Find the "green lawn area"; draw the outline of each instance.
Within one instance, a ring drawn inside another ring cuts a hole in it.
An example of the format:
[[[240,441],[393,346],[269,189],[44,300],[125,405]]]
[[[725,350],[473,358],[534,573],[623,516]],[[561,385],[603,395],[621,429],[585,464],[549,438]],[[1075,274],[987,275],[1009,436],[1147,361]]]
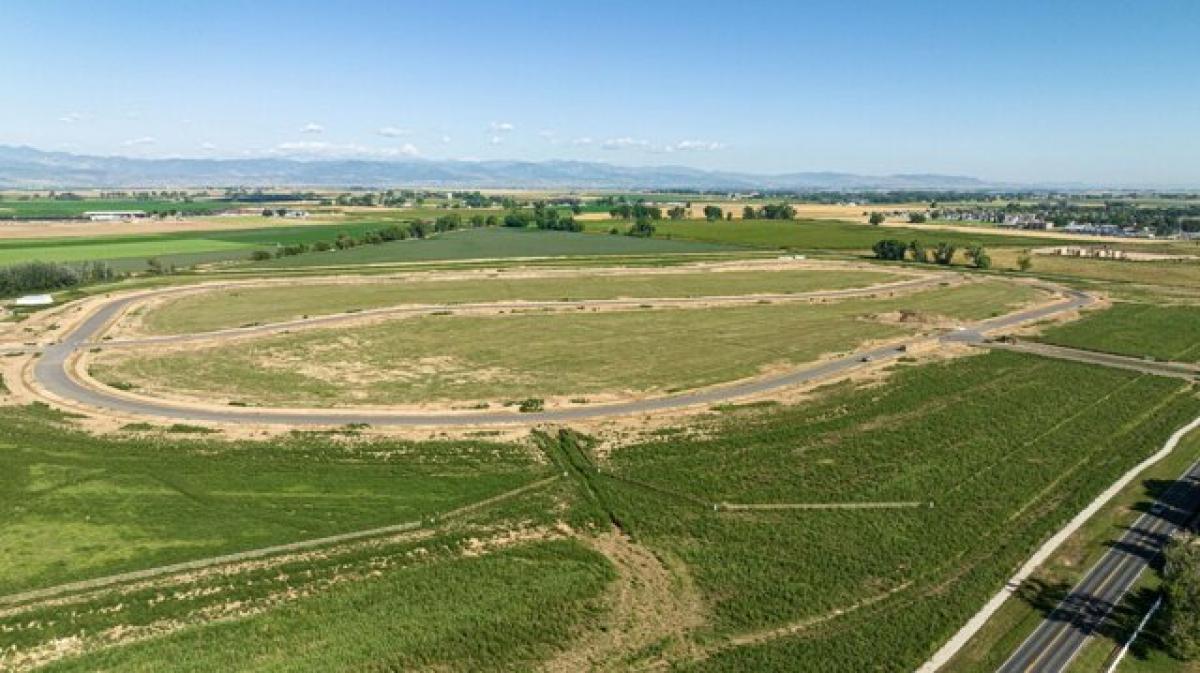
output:
[[[708,222],[703,220],[655,221],[656,237],[691,240],[742,246],[807,250],[868,250],[881,239],[918,240],[931,246],[942,241],[954,244],[961,248],[972,243],[979,243],[988,246],[1020,246],[1064,244],[1068,241],[1040,239],[983,232],[977,234],[951,231],[935,231],[896,227],[880,227],[837,220],[798,219],[790,221],[768,220]],[[623,230],[630,223],[614,221],[586,221],[587,230],[593,232],[606,232],[615,226]]]
[[[531,257],[696,253],[729,252],[737,249],[729,244],[635,238],[626,236],[593,236],[567,232],[528,230],[499,227],[498,228],[466,229],[420,240],[411,239],[378,245],[361,246],[341,251],[317,252],[247,264],[245,268],[284,269],[330,266],[345,266],[468,259],[493,259]]]
[[[1132,356],[1148,356],[1160,360],[1187,362],[1200,362],[1200,306],[1158,306],[1147,304],[1115,303],[1110,309],[1089,313],[1080,320],[1048,329],[1040,337],[1041,341],[1058,345]]]
[[[187,439],[177,434],[153,434],[132,438],[97,437],[65,428],[56,412],[32,407],[0,407],[0,450],[5,468],[0,474],[0,594],[241,550],[415,520],[509,490],[544,475],[526,448],[486,442],[364,442],[348,445],[333,438],[306,435],[269,442],[222,443],[219,438]]]
[[[904,276],[884,270],[864,271],[802,269],[674,273],[602,273],[536,278],[509,278],[499,272],[477,279],[455,280],[382,279],[361,283],[300,283],[239,289],[228,289],[181,297],[149,310],[142,318],[146,331],[165,334],[192,333],[255,323],[266,323],[311,316],[407,304],[475,302],[517,300],[602,299],[620,297],[684,297],[770,293],[794,293],[860,287],[899,280]]]
[[[702,661],[679,664],[681,671],[912,671],[992,595],[1040,542],[1131,465],[1157,449],[1168,435],[1200,411],[1200,403],[1188,386],[1165,379],[1016,354],[996,352],[941,364],[903,367],[883,386],[838,384],[803,406],[738,411],[715,427],[689,426],[660,440],[616,449],[593,480],[615,518],[637,539],[663,556],[680,558],[710,607],[709,626],[696,637],[708,643],[744,635],[743,646],[720,649]],[[928,501],[932,507],[874,510],[716,512],[704,503],[810,503]],[[771,633],[794,624],[794,635]]]
[[[99,354],[90,369],[100,380],[152,393],[181,392],[211,399],[272,405],[314,405],[379,404],[449,400],[501,402],[516,399],[629,391],[667,391],[703,386],[755,375],[768,367],[809,362],[824,354],[849,351],[868,340],[894,337],[915,332],[919,325],[883,322],[870,317],[898,310],[970,321],[1006,312],[1039,296],[1031,287],[990,280],[954,287],[930,289],[894,298],[845,300],[827,303],[561,313],[531,312],[489,316],[434,315],[350,328],[320,329],[251,339],[202,348],[195,346],[161,352],[112,350]]]

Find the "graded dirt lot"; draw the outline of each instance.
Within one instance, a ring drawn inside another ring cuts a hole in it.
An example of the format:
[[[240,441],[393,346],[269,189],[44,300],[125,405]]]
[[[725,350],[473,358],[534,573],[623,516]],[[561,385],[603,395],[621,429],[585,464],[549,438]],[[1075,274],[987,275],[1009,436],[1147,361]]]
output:
[[[136,220],[108,222],[99,222],[72,220],[0,221],[0,239],[83,238],[114,235],[152,234],[191,232],[228,231],[269,227],[274,225],[283,226],[314,225],[330,224],[338,220],[334,216],[288,219],[272,218],[250,215],[228,215],[178,218],[147,218]]]

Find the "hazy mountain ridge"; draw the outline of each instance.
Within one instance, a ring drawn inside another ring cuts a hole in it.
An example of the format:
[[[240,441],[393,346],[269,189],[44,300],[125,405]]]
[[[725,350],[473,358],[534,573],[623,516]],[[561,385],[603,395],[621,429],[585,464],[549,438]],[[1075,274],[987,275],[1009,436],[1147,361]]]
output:
[[[633,167],[582,161],[470,161],[409,159],[392,161],[339,159],[309,160],[282,158],[221,159],[147,159],[82,155],[43,151],[28,147],[0,145],[0,188],[51,188],[60,189],[206,186],[243,186],[380,187],[433,186],[481,188],[576,188],[609,189],[651,188],[821,190],[869,189],[983,189],[999,186],[970,177],[932,174],[908,174],[873,176],[834,172],[801,172],[771,175],[702,170],[678,166]]]

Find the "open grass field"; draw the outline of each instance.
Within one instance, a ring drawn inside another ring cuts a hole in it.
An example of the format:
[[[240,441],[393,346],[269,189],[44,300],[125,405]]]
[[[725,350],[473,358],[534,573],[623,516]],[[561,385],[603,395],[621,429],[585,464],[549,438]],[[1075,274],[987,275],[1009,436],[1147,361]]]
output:
[[[772,410],[739,412],[717,431],[694,427],[652,443],[616,449],[595,478],[615,517],[638,540],[661,554],[680,558],[711,612],[702,637],[712,643],[726,637],[743,646],[719,650],[682,670],[912,671],[998,588],[1035,545],[1132,464],[1155,450],[1172,430],[1192,418],[1200,407],[1192,390],[1178,382],[1007,353],[992,353],[947,363],[902,369],[885,386],[858,388],[842,383],[808,404]],[[715,511],[704,503],[866,503],[881,501],[929,502],[932,506],[901,509]]]
[[[655,221],[656,238],[682,239],[754,247],[805,250],[866,251],[879,240],[892,238],[906,241],[918,240],[931,245],[943,241],[963,247],[972,243],[995,247],[1008,246],[1029,247],[1030,239],[1026,237],[981,232],[977,234],[954,231],[933,231],[899,227],[877,227],[838,220],[810,220],[799,219],[790,221],[769,220],[708,222],[701,220]],[[630,223],[617,221],[594,221],[586,223],[587,230],[593,232],[606,232],[613,227],[624,230]],[[1039,246],[1070,242],[1051,239],[1036,239]]]
[[[922,327],[923,321],[896,322],[873,317],[901,310],[931,319],[974,320],[1007,312],[1038,297],[1035,289],[999,281],[986,281],[959,286],[930,289],[894,298],[846,300],[826,303],[560,313],[536,312],[486,316],[433,315],[357,327],[311,330],[202,347],[198,344],[160,352],[145,349],[104,351],[91,366],[92,374],[104,382],[151,393],[182,393],[207,399],[277,406],[318,406],[468,400],[495,403],[514,399],[622,392],[659,392],[698,387],[748,377],[769,369],[812,361],[824,354],[849,351],[869,340],[912,334]]]
[[[637,238],[622,236],[592,236],[569,232],[522,230],[501,227],[462,230],[422,240],[410,240],[352,248],[348,250],[311,253],[250,264],[246,268],[263,269],[299,269],[312,267],[364,265],[480,258],[490,259],[532,257],[649,254],[704,253],[737,250],[727,244]]]
[[[903,279],[900,275],[886,271],[799,269],[640,274],[632,272],[509,278],[498,272],[474,279],[443,280],[411,278],[383,279],[373,282],[356,284],[319,282],[219,290],[177,298],[145,311],[140,318],[146,331],[157,334],[194,333],[254,323],[268,323],[297,318],[407,304],[452,303],[518,300],[599,299],[623,297],[686,297],[764,293],[797,293],[868,286]]]
[[[1160,360],[1186,362],[1200,362],[1200,306],[1158,306],[1146,304],[1116,303],[1109,309],[1088,314],[1083,319],[1046,330],[1040,337],[1042,341],[1065,346],[1125,355],[1150,357]]]

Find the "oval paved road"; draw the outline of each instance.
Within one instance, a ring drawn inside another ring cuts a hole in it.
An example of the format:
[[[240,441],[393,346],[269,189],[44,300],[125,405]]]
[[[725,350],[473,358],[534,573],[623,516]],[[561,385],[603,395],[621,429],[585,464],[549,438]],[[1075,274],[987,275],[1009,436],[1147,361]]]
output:
[[[433,425],[452,426],[560,422],[638,414],[723,402],[798,385],[846,373],[862,366],[865,357],[875,362],[896,359],[904,353],[895,346],[866,349],[843,357],[799,368],[789,373],[651,399],[524,413],[508,410],[433,413],[410,413],[379,411],[301,411],[232,407],[228,409],[192,408],[183,403],[132,399],[81,384],[67,372],[67,362],[75,351],[93,344],[103,329],[131,303],[162,294],[182,291],[175,288],[155,293],[114,299],[98,308],[59,343],[46,348],[33,367],[33,378],[43,389],[60,398],[88,406],[128,414],[180,421],[320,426],[351,424],[421,426]],[[970,343],[980,341],[984,332],[1010,327],[1082,308],[1096,300],[1088,294],[1044,283],[1043,288],[1065,293],[1068,298],[1052,305],[1030,309],[976,323],[966,329],[941,336],[945,342]],[[795,300],[800,297],[846,297],[897,289],[913,283],[939,282],[938,277],[889,286],[809,293],[802,295],[758,295],[746,298],[748,302],[775,299]],[[665,300],[599,300],[575,302],[532,302],[487,304],[493,308],[532,309],[571,306],[633,306]],[[363,316],[363,313],[311,319],[290,324],[324,324]],[[232,336],[280,329],[280,324],[225,331]],[[426,312],[462,309],[468,305],[421,307]],[[667,300],[674,304],[711,301],[711,297],[691,299]],[[185,336],[151,338],[156,342],[196,338]]]

